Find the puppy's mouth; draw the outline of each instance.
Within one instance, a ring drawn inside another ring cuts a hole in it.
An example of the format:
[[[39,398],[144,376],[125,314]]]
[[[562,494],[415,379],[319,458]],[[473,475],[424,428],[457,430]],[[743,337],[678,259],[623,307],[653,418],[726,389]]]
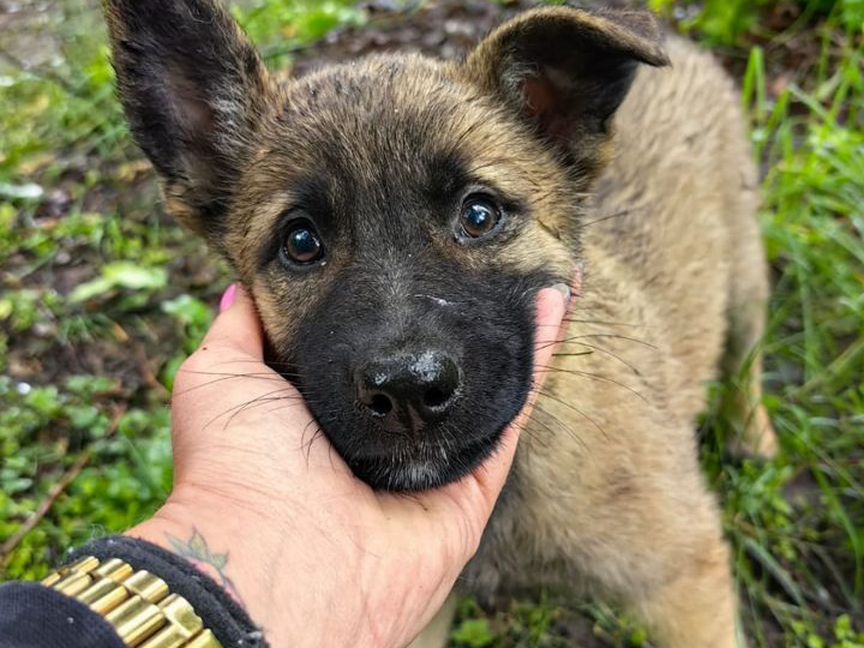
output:
[[[487,436],[456,444],[442,440],[419,441],[401,446],[397,445],[379,454],[349,458],[347,462],[357,477],[365,482],[390,491],[403,492],[413,492],[435,489],[463,478],[484,462],[495,450],[503,434],[502,429]]]
[[[293,376],[321,430],[358,479],[377,490],[408,492],[434,490],[463,478],[481,465],[496,449],[503,434],[524,406],[530,389],[531,354],[525,354],[514,372],[508,365],[497,372],[502,377],[496,382],[484,379],[469,382],[475,372],[464,372],[468,377],[463,385],[450,391],[454,396],[442,404],[443,399],[430,397],[424,385],[421,397],[413,387],[406,395],[392,388],[385,392],[370,394],[358,387],[352,371],[334,372],[349,378],[339,385],[324,365],[323,378],[308,382],[297,380],[297,373]],[[388,405],[382,406],[386,396]]]
[[[282,374],[298,387],[324,436],[358,478],[376,490],[411,492],[433,490],[461,479],[479,467],[496,450],[503,434],[525,405],[532,383],[536,286],[549,284],[548,277],[515,277],[493,273],[481,280],[467,281],[463,273],[448,283],[449,293],[430,286],[431,278],[410,291],[414,294],[445,294],[450,302],[463,304],[461,309],[444,308],[420,299],[394,303],[373,300],[367,287],[379,279],[367,276],[364,283],[353,277],[338,286],[298,330],[293,352],[282,355],[282,366],[291,369]],[[426,270],[424,276],[437,277],[445,271],[435,267]]]
[[[473,397],[466,393],[466,403],[448,415],[410,429],[392,425],[347,399],[340,399],[338,392],[327,390],[320,392],[309,389],[296,371],[284,371],[285,363],[281,375],[296,386],[304,397],[321,431],[356,476],[374,489],[395,492],[413,492],[433,490],[459,480],[472,472],[494,453],[504,433],[523,406],[527,396],[528,385],[514,393],[506,392],[503,398],[485,394]]]

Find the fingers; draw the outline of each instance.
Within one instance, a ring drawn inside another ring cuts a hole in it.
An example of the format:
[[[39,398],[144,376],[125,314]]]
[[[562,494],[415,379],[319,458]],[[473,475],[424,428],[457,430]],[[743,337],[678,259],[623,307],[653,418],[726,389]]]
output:
[[[509,473],[515,455],[520,429],[528,419],[538,392],[542,387],[560,337],[561,326],[569,305],[569,297],[564,290],[554,288],[543,290],[538,294],[536,312],[537,339],[535,343],[534,374],[534,387],[527,404],[514,423],[505,433],[495,454],[481,466],[477,468],[471,476],[436,492],[425,494],[419,497],[426,509],[457,524],[448,524],[444,518],[445,527],[452,529],[457,526],[462,537],[457,540],[462,544],[461,551],[469,558],[474,552]]]
[[[222,299],[219,314],[201,345],[201,351],[216,346],[224,354],[249,357],[263,361],[263,334],[258,314],[251,298],[243,288],[235,284],[229,287]]]
[[[535,401],[546,379],[553,355],[558,345],[562,322],[568,307],[568,297],[560,290],[555,288],[541,290],[537,297],[536,316],[537,337],[535,342],[533,386],[528,402],[514,423],[504,434],[497,452],[486,462],[476,470],[474,475],[480,487],[489,516],[507,477],[515,455],[520,430],[530,416]]]
[[[348,472],[338,461],[332,459],[329,442],[315,434],[317,426],[301,395],[294,386],[264,362],[264,337],[257,310],[252,299],[241,286],[227,289],[220,305],[220,312],[200,346],[182,365],[175,379],[172,402],[175,462],[178,474],[190,479],[193,472],[211,474],[229,465],[234,476],[253,473],[249,479],[250,489],[267,475],[280,474],[282,479],[293,470],[309,471],[309,466],[324,467],[317,472],[324,480],[335,471]]]
[[[522,413],[524,420],[528,417],[549,373],[549,368],[553,361],[553,357],[559,346],[562,338],[562,329],[565,317],[569,308],[571,296],[570,289],[564,286],[542,290],[538,295],[537,308],[537,336],[535,342],[533,387],[528,404]]]
[[[178,372],[174,387],[174,401],[187,396],[205,402],[215,398],[225,400],[234,392],[238,392],[237,397],[242,397],[245,389],[260,393],[265,388],[272,388],[272,383],[263,379],[269,378],[269,370],[263,362],[263,335],[257,312],[252,300],[242,287],[232,285],[224,294],[220,308],[220,312],[197,351],[186,360]],[[240,380],[246,375],[263,378],[252,382]]]

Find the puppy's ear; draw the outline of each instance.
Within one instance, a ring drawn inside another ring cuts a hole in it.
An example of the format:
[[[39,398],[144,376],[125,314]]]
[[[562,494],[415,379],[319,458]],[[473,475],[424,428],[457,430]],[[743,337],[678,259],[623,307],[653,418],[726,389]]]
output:
[[[646,12],[593,12],[564,8],[548,8],[527,12],[493,32],[469,57],[465,65],[467,76],[486,92],[495,95],[520,115],[543,139],[556,146],[567,160],[579,166],[580,171],[593,175],[603,163],[612,118],[628,93],[639,63],[655,66],[667,65],[669,60],[663,49],[661,32],[653,16]]]
[[[169,211],[190,227],[216,242],[238,174],[253,154],[252,147],[272,90],[266,71],[256,51],[228,13],[213,0],[103,0],[109,29],[120,96],[135,137],[161,177]]]

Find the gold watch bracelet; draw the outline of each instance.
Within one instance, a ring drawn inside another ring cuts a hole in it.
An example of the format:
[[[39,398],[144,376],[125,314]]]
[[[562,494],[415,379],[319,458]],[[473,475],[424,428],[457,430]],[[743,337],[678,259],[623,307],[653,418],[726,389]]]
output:
[[[87,556],[54,572],[40,582],[44,585],[58,591],[86,605],[106,620],[115,630],[125,644],[134,648],[223,648],[212,631],[206,628],[190,603],[184,598],[171,592],[165,581],[145,570],[136,570],[124,561],[114,558],[103,561],[91,556]]]

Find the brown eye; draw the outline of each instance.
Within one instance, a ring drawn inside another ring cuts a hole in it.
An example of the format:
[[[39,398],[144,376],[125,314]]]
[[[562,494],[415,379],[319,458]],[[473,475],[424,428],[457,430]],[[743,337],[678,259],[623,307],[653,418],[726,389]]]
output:
[[[470,238],[480,238],[490,233],[496,228],[501,216],[499,208],[491,199],[483,196],[469,196],[463,204],[460,220],[463,234]]]
[[[308,221],[301,221],[290,228],[283,246],[283,253],[290,261],[300,264],[310,264],[320,259],[323,255],[323,246],[314,227]]]

